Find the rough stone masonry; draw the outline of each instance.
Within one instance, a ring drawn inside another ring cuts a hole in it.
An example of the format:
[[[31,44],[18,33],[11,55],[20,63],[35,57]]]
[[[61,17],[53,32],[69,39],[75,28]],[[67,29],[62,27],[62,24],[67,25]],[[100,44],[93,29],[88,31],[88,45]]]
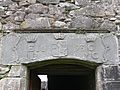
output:
[[[66,58],[76,59],[83,60],[87,62],[92,62],[100,65],[96,69],[96,90],[120,90],[120,65],[119,67],[120,62],[119,58],[120,32],[120,0],[0,0],[0,90],[28,90],[28,83],[29,71],[27,67],[22,64],[27,64],[51,59]],[[59,31],[58,33],[54,33],[55,29]],[[75,32],[70,33],[73,29]],[[28,33],[24,33],[27,29]],[[49,30],[48,34],[45,31]],[[62,32],[68,32],[66,33],[60,33]],[[45,33],[39,33],[41,32],[45,32]],[[32,32],[36,31],[36,33]]]

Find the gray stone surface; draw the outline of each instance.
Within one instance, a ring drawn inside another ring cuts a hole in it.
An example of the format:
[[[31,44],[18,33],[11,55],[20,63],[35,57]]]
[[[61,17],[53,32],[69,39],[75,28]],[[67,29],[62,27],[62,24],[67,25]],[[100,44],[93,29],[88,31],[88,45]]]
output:
[[[26,79],[20,78],[5,78],[1,80],[0,81],[0,90],[26,90],[27,88],[27,86]]]
[[[8,6],[14,2],[11,0],[3,0],[0,2],[0,6]]]
[[[3,15],[4,15],[4,7],[2,6],[0,6],[0,16]]]
[[[40,15],[39,14],[35,14],[31,13],[27,15],[26,14],[25,19],[31,19],[35,20],[35,19],[40,17]]]
[[[90,4],[90,0],[75,0],[75,3],[76,5],[85,6],[89,4]]]
[[[14,20],[20,22],[24,21],[25,13],[26,12],[18,11],[14,13],[13,16],[14,16]]]
[[[111,21],[105,20],[101,25],[99,29],[102,30],[103,30],[116,31],[117,30],[116,25],[115,23]]]
[[[5,32],[11,32],[13,33],[4,33],[4,36],[0,34],[0,40],[3,39],[0,42],[0,79],[3,78],[0,82],[0,90],[28,90],[26,84],[27,69],[25,67],[19,66],[22,63],[29,63],[52,59],[66,58],[77,59],[92,62],[106,64],[97,68],[97,77],[96,86],[97,86],[96,90],[120,90],[120,67],[118,66],[119,62],[118,55],[120,58],[119,52],[120,50],[118,46],[119,41],[117,39],[117,34],[119,38],[120,28],[120,0],[0,0],[0,30],[2,30]],[[25,29],[29,30],[34,29],[35,31],[43,29],[43,32],[46,28],[54,31],[54,28],[64,29],[67,28],[69,33],[69,29],[79,29],[78,33],[82,30],[85,30],[84,34],[66,33],[14,33],[11,31],[14,29]],[[15,65],[10,68],[6,66],[1,66],[1,64],[10,65]],[[100,32],[106,30],[110,31],[110,33],[102,33]],[[87,32],[97,32],[95,33],[89,33]]]
[[[50,28],[50,22],[49,18],[43,17],[39,17],[41,18],[36,18],[35,20],[27,19],[23,22],[22,22],[20,27],[23,29],[31,29],[29,28],[35,29],[46,28]]]
[[[54,27],[59,28],[63,27],[61,28],[67,28],[67,24],[64,22],[60,21],[56,21],[54,24]]]
[[[19,6],[26,6],[30,5],[29,1],[28,3],[27,0],[22,0],[19,2]]]
[[[79,9],[80,7],[74,4],[67,2],[62,2],[64,3],[59,3],[59,6],[62,7],[67,8],[65,9],[70,10]]]
[[[16,25],[10,22],[8,22],[8,23],[3,25],[3,30],[8,31],[8,30],[19,29],[20,28],[19,25]]]
[[[20,25],[22,21],[26,22],[26,19],[30,19],[33,21],[37,18],[41,17],[52,18],[50,25],[50,29],[55,27],[54,21],[55,22],[59,21],[67,24],[67,28],[71,28],[70,29],[73,27],[68,27],[71,26],[71,22],[73,24],[77,23],[75,27],[73,28],[77,29],[88,29],[101,30],[103,29],[108,30],[112,32],[117,32],[119,29],[116,30],[116,25],[120,25],[119,21],[119,17],[118,17],[120,13],[119,4],[120,2],[117,0],[112,0],[114,1],[108,0],[69,0],[30,0],[1,0],[0,3],[1,4],[0,9],[0,16],[1,22],[3,25],[3,26],[9,22],[14,23],[12,24]],[[62,26],[58,28],[64,29],[65,28],[61,25]],[[102,19],[102,22],[99,20],[98,19],[98,18]],[[80,23],[84,23],[85,24],[77,25]],[[75,20],[79,19],[80,21],[80,22]],[[113,21],[113,18],[117,18],[115,19]],[[84,26],[87,24],[89,26]],[[77,17],[81,17],[81,19],[79,18]],[[83,17],[80,16],[83,15]],[[85,21],[82,20],[86,19],[85,20]],[[107,22],[105,21],[108,20]],[[111,21],[113,22],[108,22]],[[68,19],[69,17],[69,21]],[[92,23],[91,21],[92,19]],[[92,28],[91,26],[92,24]],[[44,28],[43,26],[42,28]],[[2,30],[4,30],[3,28]],[[32,30],[32,27],[31,28]]]
[[[7,74],[10,70],[10,66],[7,66],[0,64],[0,80],[5,77],[7,76]],[[1,62],[0,61],[0,63],[1,63]]]
[[[27,12],[30,13],[47,13],[48,11],[48,7],[41,4],[37,4],[39,3],[31,5],[28,7],[28,8]]]
[[[28,78],[27,74],[28,76],[28,72],[27,67],[26,67],[22,65],[19,66],[12,66],[8,74],[7,73],[7,77],[14,77],[12,78],[17,77],[24,78]]]
[[[2,64],[15,64],[26,63],[35,62],[39,60],[41,61],[44,60],[62,58],[74,58],[82,60],[94,62],[99,63],[117,63],[118,61],[117,39],[115,36],[111,34],[78,34],[78,35],[73,33],[69,34],[71,33],[64,34],[66,33],[44,33],[41,34],[37,33],[25,34],[21,34],[11,33],[3,38],[2,40],[3,48],[3,59]],[[9,47],[8,45],[9,43]]]
[[[80,15],[82,16],[78,16],[74,18],[73,19],[71,23],[71,26],[69,27],[74,28],[78,28],[84,30],[82,29],[89,30],[89,29],[92,30],[93,26],[93,20],[91,18],[84,16]]]
[[[52,3],[54,4],[59,3],[60,0],[37,0],[38,2],[43,3],[49,4]]]
[[[11,67],[5,66],[4,66],[0,64],[0,80],[2,77],[3,76],[7,73],[9,72],[10,68]]]
[[[0,21],[0,30],[2,30],[2,23]]]
[[[101,87],[102,89],[103,90],[119,90],[120,88],[119,86],[120,82],[120,67],[117,65],[103,65],[101,68],[101,77],[102,83],[101,81],[102,85]],[[103,87],[102,88],[102,86],[103,86]]]
[[[36,3],[36,0],[26,0],[30,3]]]
[[[96,17],[105,17],[105,9],[102,5],[96,4],[92,4],[90,5],[89,5],[85,7],[75,10],[75,14],[76,16],[83,15],[91,16]]]

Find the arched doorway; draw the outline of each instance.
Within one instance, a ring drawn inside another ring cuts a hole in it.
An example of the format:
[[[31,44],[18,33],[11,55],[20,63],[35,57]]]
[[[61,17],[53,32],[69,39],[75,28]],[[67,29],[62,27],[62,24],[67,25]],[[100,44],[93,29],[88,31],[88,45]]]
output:
[[[95,90],[95,71],[97,66],[98,65],[92,62],[88,62],[79,60],[67,59],[60,59],[58,60],[48,60],[35,63],[33,63],[29,65],[28,66],[28,67],[30,71],[30,89],[28,90],[45,90],[41,85],[41,81],[39,77],[37,76],[40,75],[47,75],[48,80],[47,85],[47,90]]]

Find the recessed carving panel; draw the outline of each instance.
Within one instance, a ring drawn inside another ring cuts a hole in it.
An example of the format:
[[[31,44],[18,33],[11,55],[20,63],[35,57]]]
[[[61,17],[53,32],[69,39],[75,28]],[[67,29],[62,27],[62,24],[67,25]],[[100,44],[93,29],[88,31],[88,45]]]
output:
[[[98,63],[113,63],[117,62],[118,58],[117,45],[117,40],[115,36],[111,34],[98,34],[94,33],[86,34],[65,33],[10,33],[2,38],[3,50],[2,49],[3,57],[2,63],[5,64],[16,64],[27,63],[45,60],[51,59],[66,58],[71,58],[83,60],[88,61],[92,61]]]

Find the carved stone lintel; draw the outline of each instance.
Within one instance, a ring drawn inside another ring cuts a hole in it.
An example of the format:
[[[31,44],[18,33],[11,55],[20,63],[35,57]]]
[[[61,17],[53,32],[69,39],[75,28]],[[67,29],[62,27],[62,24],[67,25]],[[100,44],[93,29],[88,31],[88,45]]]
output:
[[[6,65],[11,64],[21,63],[32,62],[39,60],[43,60],[49,58],[58,58],[65,57],[63,58],[75,57],[81,60],[84,60],[93,61],[97,63],[113,62],[112,63],[117,62],[114,60],[118,60],[117,45],[116,37],[114,35],[108,34],[102,34],[102,36],[99,34],[87,34],[89,35],[81,34],[77,35],[72,33],[64,34],[66,33],[54,33],[54,35],[53,34],[43,33],[22,34],[14,33],[16,35],[9,35],[3,39],[3,59],[2,63]],[[19,36],[20,38],[20,40],[15,37],[13,36]],[[52,37],[54,36],[54,38]],[[8,44],[9,42],[9,46]]]

